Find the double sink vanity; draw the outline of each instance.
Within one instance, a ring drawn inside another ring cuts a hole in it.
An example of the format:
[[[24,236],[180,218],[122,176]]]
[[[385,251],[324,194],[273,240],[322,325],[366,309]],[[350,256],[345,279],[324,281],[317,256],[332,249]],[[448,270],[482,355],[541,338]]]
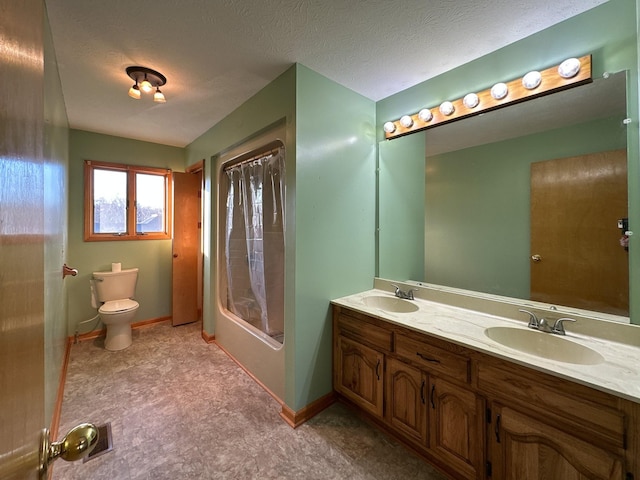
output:
[[[594,479],[640,480],[640,327],[592,317],[586,311],[559,311],[548,305],[419,284],[399,284],[376,278],[372,290],[333,300],[333,383],[339,397],[449,476],[458,479],[571,480]]]

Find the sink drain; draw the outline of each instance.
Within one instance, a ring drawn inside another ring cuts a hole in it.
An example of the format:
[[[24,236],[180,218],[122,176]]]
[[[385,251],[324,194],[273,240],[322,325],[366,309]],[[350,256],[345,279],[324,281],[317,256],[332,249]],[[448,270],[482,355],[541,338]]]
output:
[[[98,440],[95,447],[89,455],[83,459],[83,463],[93,459],[112,450],[113,447],[112,442],[111,426],[110,422],[97,426],[98,434]]]

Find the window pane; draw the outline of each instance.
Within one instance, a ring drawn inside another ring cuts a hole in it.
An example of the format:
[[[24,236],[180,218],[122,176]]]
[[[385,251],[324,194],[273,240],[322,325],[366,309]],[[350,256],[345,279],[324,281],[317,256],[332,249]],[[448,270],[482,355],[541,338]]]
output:
[[[109,170],[93,169],[93,176],[94,222],[93,229],[94,233],[126,233],[126,228],[127,172]]]
[[[160,175],[146,174],[136,173],[136,193],[137,201],[136,208],[137,212],[136,217],[136,231],[141,233],[152,232],[165,232],[165,226],[164,212],[165,202],[165,177]]]

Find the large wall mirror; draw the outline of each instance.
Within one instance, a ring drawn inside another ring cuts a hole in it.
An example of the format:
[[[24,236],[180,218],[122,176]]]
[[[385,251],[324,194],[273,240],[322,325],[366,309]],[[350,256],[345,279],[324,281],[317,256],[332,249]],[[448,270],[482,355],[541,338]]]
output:
[[[619,72],[578,87],[431,129],[426,131],[425,190],[425,249],[424,276],[413,280],[499,295],[540,301],[628,317],[628,253],[623,243],[624,230],[619,228],[618,221],[627,218],[626,141],[626,72]]]

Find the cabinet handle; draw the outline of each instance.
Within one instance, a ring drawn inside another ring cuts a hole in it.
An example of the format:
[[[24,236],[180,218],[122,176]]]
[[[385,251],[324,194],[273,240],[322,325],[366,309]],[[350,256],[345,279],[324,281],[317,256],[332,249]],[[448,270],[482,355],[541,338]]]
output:
[[[428,357],[424,355],[419,352],[417,352],[416,355],[422,359],[426,361],[439,364],[440,362],[439,360]]]
[[[431,389],[430,398],[431,406],[432,404],[432,409],[435,409],[435,403],[434,399],[435,391],[435,384],[433,384]]]
[[[500,429],[501,415],[497,415],[496,419],[495,430],[496,441],[497,443],[501,443],[500,438]]]
[[[422,404],[426,404],[425,394],[425,390],[426,382],[427,381],[423,380],[421,386],[421,390],[420,392]]]
[[[380,364],[380,359],[377,360],[376,369],[376,375],[378,380],[380,380],[379,370]]]

